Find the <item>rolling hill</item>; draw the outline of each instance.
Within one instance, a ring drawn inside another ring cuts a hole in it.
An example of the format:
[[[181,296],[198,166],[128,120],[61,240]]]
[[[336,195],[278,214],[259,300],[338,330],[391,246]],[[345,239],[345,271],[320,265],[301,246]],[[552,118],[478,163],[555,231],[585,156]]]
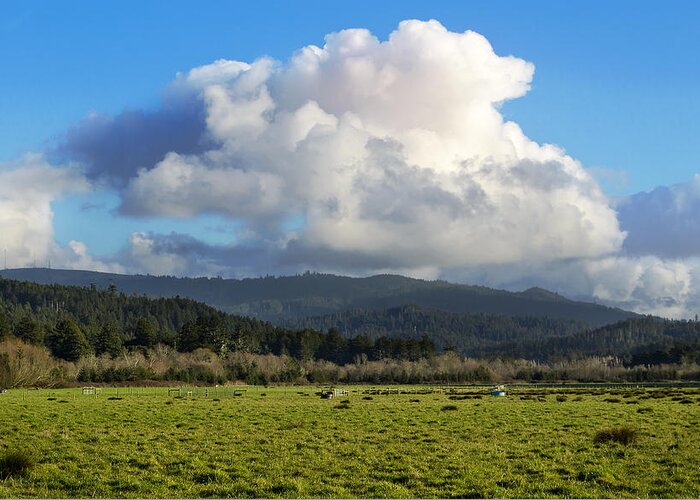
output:
[[[409,305],[453,313],[490,314],[524,317],[543,317],[581,322],[596,327],[635,317],[635,313],[593,303],[574,301],[540,288],[533,288],[520,292],[512,292],[484,287],[414,279],[396,275],[380,275],[364,278],[355,278],[325,274],[307,273],[295,276],[238,279],[157,277],[146,275],[123,275],[85,271],[26,268],[5,270],[0,273],[5,278],[45,284],[88,286],[94,285],[98,289],[105,289],[113,284],[120,292],[153,297],[185,297],[200,301],[229,313],[249,316],[279,324],[295,319],[332,314],[354,309],[379,310]]]
[[[454,313],[412,305],[378,310],[358,309],[322,316],[286,320],[281,327],[254,318],[231,315],[187,298],[149,298],[142,295],[127,295],[114,290],[10,280],[2,278],[0,282],[0,340],[12,336],[33,344],[45,344],[59,357],[89,352],[122,352],[123,348],[153,347],[160,342],[187,353],[202,346],[217,351],[224,349],[275,355],[287,354],[299,359],[323,359],[343,364],[364,353],[370,359],[417,359],[450,348],[465,356],[481,358],[503,357],[542,360],[577,358],[589,356],[615,356],[633,364],[700,362],[700,321],[674,321],[648,316],[638,316],[594,329],[582,322],[544,317],[478,313]],[[65,320],[74,321],[73,335],[79,342],[70,344],[72,350],[67,355],[59,341],[71,330]]]

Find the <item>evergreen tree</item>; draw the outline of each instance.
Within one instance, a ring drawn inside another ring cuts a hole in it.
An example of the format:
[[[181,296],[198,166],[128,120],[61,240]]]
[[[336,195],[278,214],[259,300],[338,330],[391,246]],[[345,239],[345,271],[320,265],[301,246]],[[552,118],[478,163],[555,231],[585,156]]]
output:
[[[207,347],[219,353],[228,351],[229,340],[223,320],[219,315],[211,315],[206,317],[199,317],[197,320],[197,326],[199,338],[201,343],[198,347]]]
[[[6,314],[4,311],[0,311],[0,342],[10,336],[10,327],[8,319]]]
[[[197,324],[193,321],[189,321],[184,324],[179,332],[177,344],[177,349],[182,352],[190,352],[201,346],[200,332]]]
[[[76,361],[82,356],[89,352],[88,344],[84,334],[78,325],[71,318],[64,318],[57,323],[51,332],[47,340],[48,345],[54,356],[69,361]]]
[[[430,358],[435,357],[435,345],[427,335],[423,335],[420,341],[420,345],[421,357]]]
[[[14,330],[14,335],[27,343],[37,344],[41,344],[44,339],[43,331],[37,320],[30,316],[24,316],[16,323]]]
[[[134,338],[131,345],[138,346],[142,346],[148,348],[154,347],[157,342],[157,330],[153,323],[148,318],[140,317],[137,322],[134,329]]]
[[[99,355],[107,353],[113,358],[121,354],[124,348],[122,340],[113,322],[107,322],[102,327],[96,338],[95,347],[96,354]]]

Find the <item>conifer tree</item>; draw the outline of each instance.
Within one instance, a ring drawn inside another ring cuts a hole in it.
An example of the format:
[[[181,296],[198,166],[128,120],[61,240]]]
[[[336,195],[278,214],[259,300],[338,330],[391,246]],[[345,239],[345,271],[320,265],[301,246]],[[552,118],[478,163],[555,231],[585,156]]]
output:
[[[32,317],[29,313],[18,321],[14,328],[14,336],[15,336],[28,343],[40,345],[44,339],[43,331],[37,320]]]
[[[71,318],[62,318],[55,326],[50,333],[47,340],[48,346],[54,356],[69,361],[76,361],[82,356],[89,352],[88,344],[85,335],[77,324]]]
[[[140,346],[148,348],[154,347],[157,342],[157,330],[153,323],[148,318],[140,317],[137,322],[134,329],[134,337],[132,344],[136,346]]]
[[[10,328],[9,321],[5,312],[0,310],[0,342],[10,336]]]
[[[97,355],[108,354],[113,358],[121,354],[124,348],[122,339],[121,338],[114,323],[110,322],[106,322],[102,327],[96,338],[95,349]]]

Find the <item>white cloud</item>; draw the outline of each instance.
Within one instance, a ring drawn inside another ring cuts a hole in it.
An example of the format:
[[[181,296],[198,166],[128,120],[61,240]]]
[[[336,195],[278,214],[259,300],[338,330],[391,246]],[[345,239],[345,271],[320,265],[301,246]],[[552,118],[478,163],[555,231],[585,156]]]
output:
[[[680,259],[663,259],[656,256],[626,256],[622,254],[597,258],[566,260],[546,264],[520,263],[448,270],[443,270],[441,277],[513,290],[521,290],[534,286],[546,288],[578,300],[592,301],[637,312],[676,318],[690,318],[700,311],[700,257]]]
[[[118,271],[123,269],[120,265],[103,263],[90,257],[86,246],[78,241],[72,241],[65,248],[54,241],[52,202],[71,193],[88,191],[90,186],[83,176],[81,171],[74,166],[59,168],[49,165],[42,155],[28,154],[18,161],[0,164],[0,248],[6,255],[8,267],[26,267],[34,265],[45,266],[50,262],[57,267],[106,271]]]
[[[496,56],[486,38],[473,32],[451,33],[437,22],[406,21],[383,43],[365,30],[347,30],[327,36],[325,47],[305,46],[284,65],[264,58],[250,64],[221,60],[180,76],[177,83],[198,89],[206,103],[208,131],[220,144],[206,153],[195,155],[168,155],[151,170],[141,170],[125,192],[122,210],[130,214],[186,217],[214,211],[243,222],[252,233],[268,239],[287,239],[295,248],[295,258],[312,264],[319,253],[342,260],[351,252],[360,267],[384,268],[390,259],[396,269],[421,269],[593,257],[617,252],[624,238],[615,215],[596,183],[579,163],[554,146],[539,145],[528,139],[516,124],[504,121],[497,108],[503,101],[521,96],[529,89],[534,67],[520,58]],[[282,224],[291,217],[303,217],[305,225],[289,234]]]
[[[88,270],[111,273],[126,273],[126,268],[122,264],[111,259],[109,261],[97,259],[90,255],[86,244],[76,240],[71,240],[66,246],[54,245],[52,261],[55,266],[65,269]]]
[[[640,312],[657,314],[670,317],[687,317],[697,312],[700,284],[700,258],[683,260],[665,260],[648,255],[647,257],[617,257],[589,263],[587,271],[596,284],[593,290],[593,296],[608,303],[612,303]]]
[[[71,132],[62,150],[85,163],[92,178],[112,178],[122,190],[122,213],[135,216],[191,217],[215,212],[236,221],[238,241],[228,246],[209,246],[186,235],[133,232],[127,249],[118,257],[129,271],[181,275],[250,275],[314,269],[358,275],[393,272],[519,289],[539,285],[576,298],[595,300],[641,312],[675,316],[693,316],[700,308],[700,176],[686,184],[661,188],[610,203],[590,173],[606,181],[624,182],[622,175],[594,168],[588,170],[558,147],[531,141],[516,123],[506,121],[498,110],[502,103],[528,93],[535,67],[522,59],[498,56],[484,37],[474,32],[451,33],[437,22],[405,21],[383,42],[361,28],[329,34],[323,47],[305,46],[284,63],[262,58],[250,63],[222,59],[180,75],[165,91],[163,109],[154,113],[126,112],[114,118],[92,117]],[[12,257],[25,264],[52,252],[70,265],[115,266],[91,259],[80,242],[61,248],[52,243],[50,202],[63,192],[85,188],[81,175],[69,169],[53,169],[45,165],[0,174],[0,227],[13,243]],[[21,191],[35,178],[36,190]]]
[[[235,249],[227,247],[212,247],[204,244],[187,235],[172,233],[165,235],[142,232],[133,232],[129,239],[129,245],[124,255],[122,255],[122,260],[132,272],[144,273],[156,275],[187,276],[207,276],[230,275],[232,262],[223,262],[222,255],[232,253]]]
[[[50,257],[54,243],[52,222],[53,216],[51,203],[65,194],[71,192],[88,190],[88,185],[79,172],[70,168],[52,168],[40,155],[27,155],[19,161],[0,165],[0,234],[2,249],[7,251],[8,267],[18,267],[32,265],[35,261],[44,266]]]
[[[233,218],[262,216],[268,213],[278,213],[285,209],[279,206],[283,199],[282,181],[279,177],[267,172],[249,171],[221,166],[215,163],[210,166],[199,158],[185,157],[170,152],[154,169],[142,172],[131,183],[123,201],[123,211],[137,215],[155,215],[164,214],[176,217],[191,217],[200,213],[220,212]]]
[[[181,275],[187,268],[187,259],[185,256],[176,254],[171,252],[158,251],[156,247],[156,241],[149,235],[145,233],[137,232],[131,235],[129,239],[130,249],[130,254],[134,267],[137,267],[140,271],[148,274],[161,275]]]

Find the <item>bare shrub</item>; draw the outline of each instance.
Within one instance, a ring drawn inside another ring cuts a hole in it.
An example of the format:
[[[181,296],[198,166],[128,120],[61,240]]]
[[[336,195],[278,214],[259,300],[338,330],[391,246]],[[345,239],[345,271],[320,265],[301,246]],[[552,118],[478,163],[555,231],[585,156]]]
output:
[[[58,385],[69,377],[68,373],[72,364],[53,359],[48,350],[44,347],[25,343],[18,339],[8,339],[0,343],[0,387],[8,388],[31,387],[53,387]]]

